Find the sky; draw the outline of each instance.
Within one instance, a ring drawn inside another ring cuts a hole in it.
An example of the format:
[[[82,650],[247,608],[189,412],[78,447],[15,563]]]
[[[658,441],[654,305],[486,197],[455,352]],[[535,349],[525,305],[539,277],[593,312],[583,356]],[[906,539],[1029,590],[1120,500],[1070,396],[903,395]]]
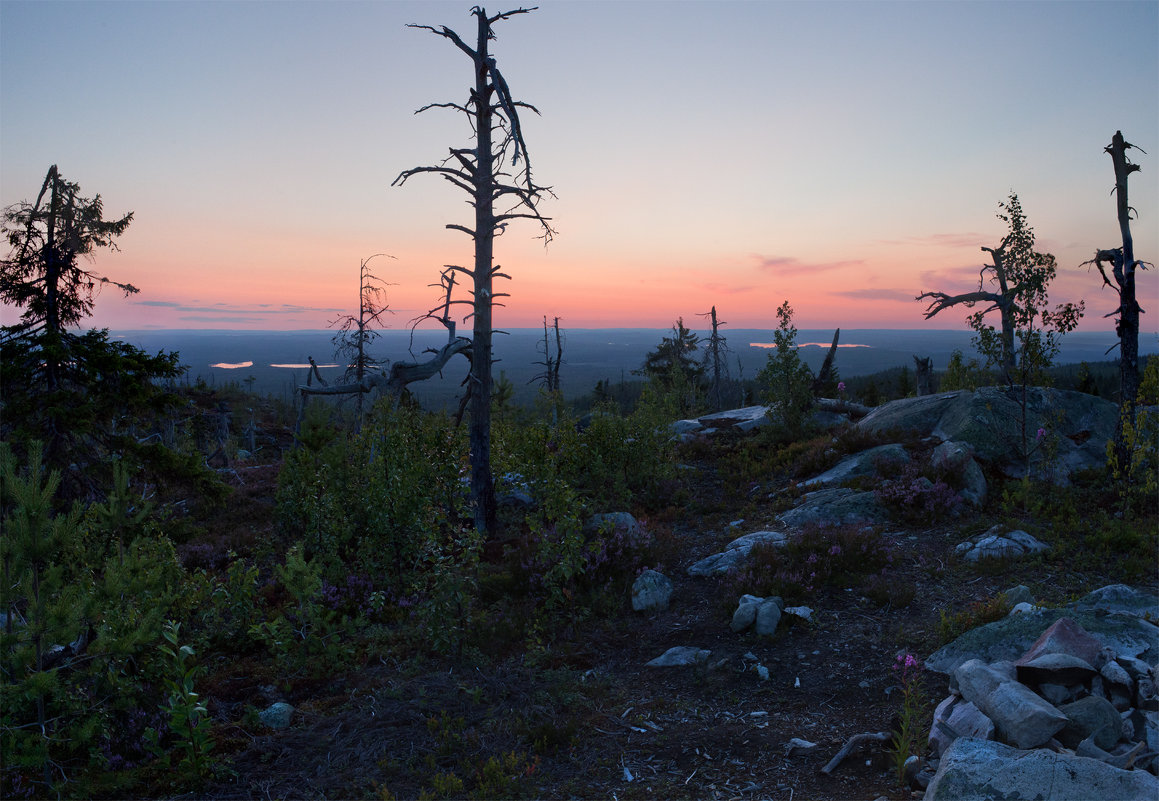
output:
[[[972,291],[987,257],[979,248],[1001,243],[999,204],[1016,191],[1041,249],[1059,260],[1051,301],[1086,300],[1082,331],[1110,330],[1117,295],[1083,264],[1098,249],[1120,246],[1108,145],[1116,129],[1138,147],[1130,189],[1136,257],[1159,262],[1159,2],[672,2],[544,0],[538,10],[497,24],[492,51],[515,97],[538,108],[522,115],[534,175],[557,194],[539,207],[559,233],[546,249],[534,224],[514,222],[496,242],[496,261],[510,277],[498,327],[529,327],[558,315],[564,328],[667,327],[678,317],[698,329],[712,305],[731,328],[774,328],[780,302],[789,300],[797,328],[965,328],[966,309],[951,309],[926,322],[915,296],[924,290]],[[382,253],[370,266],[387,283],[393,329],[437,305],[440,269],[472,261],[471,239],[444,226],[473,222],[465,193],[431,174],[391,187],[401,170],[440,162],[450,148],[471,144],[463,115],[439,109],[413,114],[428,102],[465,102],[473,78],[469,59],[444,38],[406,24],[445,25],[469,37],[475,28],[469,2],[99,2],[0,2],[0,206],[34,199],[51,163],[90,196],[100,192],[108,217],[135,212],[117,252],[97,253],[93,271],[142,290],[130,298],[105,289],[91,324],[116,330],[158,328],[317,329],[356,309],[360,260]],[[1145,337],[1159,329],[1159,268],[1138,274]]]

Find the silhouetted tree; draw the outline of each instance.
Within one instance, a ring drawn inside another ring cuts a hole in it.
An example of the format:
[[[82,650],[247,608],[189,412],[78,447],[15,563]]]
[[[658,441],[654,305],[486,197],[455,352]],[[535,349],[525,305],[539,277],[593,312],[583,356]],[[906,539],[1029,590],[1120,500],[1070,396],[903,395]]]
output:
[[[987,359],[989,364],[997,364],[1008,383],[1013,383],[1017,356],[1024,376],[1041,377],[1043,367],[1048,366],[1057,352],[1056,333],[1064,333],[1074,328],[1082,314],[1083,304],[1065,303],[1051,311],[1046,308],[1048,287],[1058,271],[1056,261],[1052,254],[1036,252],[1034,230],[1028,225],[1017,194],[1011,193],[1007,202],[1000,204],[1001,211],[995,216],[1008,224],[1009,231],[997,248],[980,248],[991,255],[993,263],[981,267],[978,291],[955,296],[940,292],[923,292],[916,300],[931,299],[925,314],[926,320],[948,308],[960,304],[972,309],[979,302],[992,304],[970,315],[966,320],[976,333],[974,345]],[[985,316],[994,309],[1000,312],[1000,330],[985,322]],[[984,289],[988,281],[997,285],[995,290]]]
[[[372,370],[380,369],[386,362],[370,355],[368,348],[380,335],[376,327],[384,325],[382,318],[389,310],[386,304],[385,282],[370,272],[368,265],[373,258],[389,254],[376,254],[360,262],[359,315],[343,315],[330,323],[331,327],[338,326],[339,330],[333,338],[336,357],[347,364],[343,377],[344,381],[361,385]],[[357,418],[356,427],[360,427],[363,409],[363,396],[367,393],[360,391],[355,393]]]
[[[543,345],[544,361],[535,363],[544,365],[544,371],[534,377],[531,381],[539,381],[549,394],[560,392],[560,382],[559,373],[562,360],[562,338],[559,326],[559,318],[555,317],[552,325],[549,329],[546,315],[543,319],[544,329]],[[554,358],[552,354],[552,339],[554,339]],[[552,329],[555,333],[552,338]]]
[[[726,338],[719,333],[719,328],[727,323],[718,320],[716,307],[712,306],[710,312],[699,315],[709,317],[711,322],[711,333],[705,345],[704,362],[704,367],[710,370],[709,404],[712,411],[721,411],[724,407],[724,385],[728,378],[728,371],[726,355],[729,350]]]
[[[155,383],[155,379],[175,378],[183,372],[176,353],[151,355],[126,343],[109,341],[107,331],[71,332],[91,313],[99,287],[110,283],[130,295],[138,289],[99,275],[82,264],[101,248],[117,249],[115,241],[131,223],[132,213],[115,220],[104,219],[102,197],[82,198],[79,186],[62,178],[55,164],[49,169],[35,202],[16,203],[3,211],[1,230],[11,249],[0,265],[0,300],[22,309],[18,324],[0,327],[0,395],[4,411],[0,432],[6,439],[43,441],[45,464],[63,470],[63,490],[75,496],[94,478],[88,468],[107,453],[139,450],[135,432],[142,416],[166,409],[176,398]]]
[[[400,173],[393,185],[400,185],[415,174],[428,173],[439,175],[469,195],[474,209],[474,227],[448,223],[447,228],[464,232],[474,240],[473,267],[452,266],[447,268],[471,278],[473,329],[470,347],[471,368],[467,388],[470,410],[471,491],[476,529],[492,530],[495,519],[495,497],[490,455],[493,311],[496,298],[507,295],[493,291],[494,278],[507,278],[493,260],[493,241],[512,220],[524,218],[538,222],[546,245],[555,233],[538,208],[539,201],[551,191],[533,181],[530,161],[518,113],[522,108],[538,113],[534,106],[515,100],[488,47],[495,38],[493,24],[535,9],[522,8],[489,16],[485,9],[477,6],[470,11],[477,20],[475,46],[468,45],[456,32],[444,26],[411,25],[449,40],[470,59],[475,81],[466,103],[434,103],[419,109],[418,113],[433,108],[447,108],[463,114],[471,127],[474,146],[450,149],[448,157],[438,165],[411,168]],[[509,203],[509,210],[496,214],[495,203]]]
[[[635,372],[663,384],[669,381],[673,375],[678,375],[692,383],[698,382],[703,372],[703,367],[697,360],[695,354],[699,348],[700,338],[684,326],[682,318],[678,318],[672,327],[672,336],[664,337],[656,349],[648,353],[640,370]]]
[[[1118,291],[1119,306],[1107,316],[1116,316],[1116,332],[1119,337],[1120,359],[1120,420],[1116,434],[1115,447],[1121,462],[1128,458],[1127,448],[1123,435],[1123,420],[1133,416],[1139,389],[1139,361],[1138,350],[1139,316],[1143,312],[1136,298],[1135,273],[1137,268],[1146,268],[1150,263],[1135,259],[1130,223],[1132,209],[1128,199],[1128,179],[1130,174],[1141,169],[1139,165],[1130,162],[1126,152],[1131,148],[1142,150],[1126,141],[1120,131],[1116,131],[1111,144],[1104,149],[1112,158],[1115,175],[1115,189],[1118,221],[1123,244],[1118,248],[1097,251],[1094,258],[1084,264],[1095,264],[1105,284]],[[1107,266],[1112,274],[1108,278]]]

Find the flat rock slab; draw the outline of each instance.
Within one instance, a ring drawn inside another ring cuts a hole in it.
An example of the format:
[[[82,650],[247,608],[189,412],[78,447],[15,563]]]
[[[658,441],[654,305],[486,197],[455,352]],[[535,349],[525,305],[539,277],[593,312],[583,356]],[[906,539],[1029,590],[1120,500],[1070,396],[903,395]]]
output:
[[[802,482],[800,486],[814,486],[839,483],[857,477],[877,474],[877,466],[880,461],[909,462],[910,457],[901,444],[888,444],[869,449],[844,459],[832,468],[813,478]]]
[[[1016,749],[991,741],[963,737],[956,740],[942,758],[937,772],[924,793],[924,801],[1025,801],[1032,798],[1041,801],[1091,801],[1098,799],[1121,801],[1153,801],[1159,797],[1159,779],[1143,771],[1124,771],[1093,759],[1056,753],[1042,749],[1027,751]]]
[[[1070,618],[1105,647],[1110,647],[1118,656],[1137,657],[1149,663],[1159,659],[1159,628],[1144,618],[1152,603],[1158,603],[1153,596],[1118,584],[1098,590],[1066,608],[1043,609],[1039,611],[1015,615],[971,630],[937,651],[924,663],[928,669],[950,676],[958,666],[975,657],[986,663],[1020,660],[1052,624],[1064,617]],[[1107,606],[1098,605],[1109,596]]]
[[[696,562],[687,569],[687,573],[692,576],[705,577],[721,575],[740,565],[756,544],[785,545],[788,536],[782,532],[767,530],[751,533],[735,539],[728,544],[722,552],[707,557]]]
[[[812,523],[823,525],[862,524],[876,524],[886,522],[889,518],[889,513],[877,500],[875,493],[866,491],[857,491],[847,488],[835,488],[814,491],[805,495],[801,504],[781,515],[780,519],[786,526],[799,527]]]

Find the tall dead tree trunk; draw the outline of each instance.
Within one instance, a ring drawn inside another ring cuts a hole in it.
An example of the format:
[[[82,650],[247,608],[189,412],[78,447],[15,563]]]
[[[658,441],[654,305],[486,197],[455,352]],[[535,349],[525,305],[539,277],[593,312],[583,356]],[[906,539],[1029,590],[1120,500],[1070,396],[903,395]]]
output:
[[[1112,158],[1115,175],[1115,190],[1117,202],[1117,215],[1122,241],[1122,247],[1097,251],[1094,259],[1085,263],[1096,265],[1105,284],[1117,290],[1120,305],[1108,317],[1116,316],[1116,332],[1119,337],[1120,359],[1120,416],[1115,445],[1120,464],[1125,464],[1129,455],[1123,433],[1123,421],[1133,419],[1139,387],[1138,346],[1139,316],[1143,311],[1136,300],[1135,269],[1150,266],[1147,262],[1135,259],[1130,228],[1131,210],[1128,198],[1128,178],[1131,173],[1140,170],[1140,166],[1129,162],[1126,151],[1132,148],[1142,150],[1126,141],[1120,131],[1116,131],[1111,144],[1104,149]],[[1111,270],[1108,278],[1107,265]]]
[[[709,312],[699,315],[709,317],[711,322],[711,334],[705,348],[705,362],[711,369],[711,385],[709,391],[709,403],[713,411],[720,411],[724,408],[723,387],[724,381],[727,380],[727,364],[725,360],[725,354],[728,349],[725,337],[719,334],[719,327],[727,323],[718,321],[716,309],[714,305]]]
[[[415,174],[426,172],[438,174],[471,196],[474,209],[474,228],[448,223],[447,228],[467,233],[474,241],[473,268],[451,267],[473,279],[473,333],[471,343],[471,370],[468,383],[470,422],[471,493],[475,526],[480,531],[492,530],[495,520],[494,484],[491,469],[491,411],[493,308],[496,298],[506,296],[493,290],[494,278],[506,277],[493,262],[493,241],[512,219],[531,218],[540,224],[545,245],[554,233],[548,221],[536,208],[543,194],[551,194],[550,189],[534,183],[518,113],[520,107],[538,113],[534,107],[513,99],[506,81],[489,52],[494,23],[535,9],[522,8],[490,16],[479,6],[471,9],[477,20],[476,43],[472,48],[450,28],[419,25],[407,26],[427,30],[447,39],[472,60],[475,83],[466,104],[440,103],[425,106],[419,112],[435,107],[452,109],[467,115],[476,141],[473,148],[451,148],[447,159],[437,166],[419,167],[401,172],[392,185],[400,185]],[[495,214],[494,203],[505,200],[512,201],[511,210]]]

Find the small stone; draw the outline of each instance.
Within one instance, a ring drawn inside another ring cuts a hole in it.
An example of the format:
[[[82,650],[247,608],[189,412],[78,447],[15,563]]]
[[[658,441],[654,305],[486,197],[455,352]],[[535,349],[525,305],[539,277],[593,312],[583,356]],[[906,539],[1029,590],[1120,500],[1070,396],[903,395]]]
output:
[[[634,610],[639,612],[662,611],[667,609],[673,592],[673,586],[672,581],[662,574],[650,569],[646,569],[638,576],[632,587],[632,606]]]
[[[660,656],[646,663],[646,667],[679,667],[706,663],[712,651],[689,646],[677,646],[670,649]]]
[[[1024,585],[1017,585],[1006,590],[1002,593],[1005,597],[1007,602],[1012,606],[1024,603],[1033,605],[1034,601],[1034,597],[1029,588]]]
[[[290,725],[292,715],[294,711],[294,707],[287,703],[278,701],[259,713],[259,720],[265,725],[273,729],[284,729]]]
[[[745,594],[739,599],[737,609],[734,613],[730,626],[732,631],[740,633],[752,625],[756,618],[757,611],[765,599]]]
[[[758,608],[755,615],[754,630],[757,635],[764,636],[771,636],[775,633],[781,617],[781,608],[776,599],[766,599]]]
[[[769,679],[770,675],[768,668],[763,665],[759,664],[754,667],[758,676],[761,681],[766,681]]]
[[[785,607],[782,611],[786,614],[790,614],[808,621],[812,619],[813,610],[807,606],[795,606],[793,607]]]

